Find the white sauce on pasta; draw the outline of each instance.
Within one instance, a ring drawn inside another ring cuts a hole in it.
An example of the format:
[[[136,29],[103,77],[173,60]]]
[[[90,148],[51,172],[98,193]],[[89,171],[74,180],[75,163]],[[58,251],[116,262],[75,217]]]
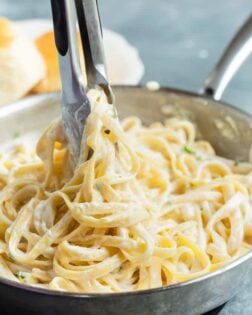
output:
[[[249,251],[251,247],[252,225],[252,164],[238,163],[216,156],[209,142],[195,140],[195,129],[192,123],[186,120],[170,119],[163,124],[155,123],[148,127],[143,126],[137,117],[127,118],[121,124],[111,113],[111,109],[100,93],[90,91],[92,110],[85,127],[81,157],[76,169],[72,171],[62,127],[58,122],[51,124],[38,142],[36,154],[20,145],[0,157],[0,276],[29,285],[55,290],[78,292],[117,292],[138,290],[159,287],[191,279],[212,271]]]

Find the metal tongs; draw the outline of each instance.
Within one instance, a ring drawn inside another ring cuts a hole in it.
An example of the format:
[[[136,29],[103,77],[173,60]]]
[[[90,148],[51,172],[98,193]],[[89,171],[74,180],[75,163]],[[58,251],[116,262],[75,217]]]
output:
[[[107,79],[107,73],[105,64],[104,51],[102,39],[102,32],[97,2],[96,0],[51,0],[56,48],[57,46],[62,86],[61,108],[65,134],[70,146],[70,151],[74,164],[79,160],[81,140],[86,119],[90,112],[90,107],[89,100],[87,96],[80,64],[79,52],[77,38],[77,19],[78,21],[84,55],[85,64],[87,79],[87,90],[91,88],[98,88],[103,89],[107,97],[109,103],[113,105],[113,94]]]

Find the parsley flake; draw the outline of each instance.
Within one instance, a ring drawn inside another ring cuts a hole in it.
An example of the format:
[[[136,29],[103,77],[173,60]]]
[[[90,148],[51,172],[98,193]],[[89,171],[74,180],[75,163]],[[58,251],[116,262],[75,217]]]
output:
[[[188,154],[195,155],[196,153],[196,152],[187,146],[184,146],[183,148],[183,152]]]
[[[102,182],[98,182],[96,183],[95,184],[95,188],[99,191],[101,191],[104,185]]]
[[[18,132],[16,132],[13,134],[13,138],[16,139],[20,137],[20,133]]]
[[[22,272],[20,271],[16,273],[17,278],[21,281],[24,281],[26,278],[25,274]]]
[[[117,272],[120,273],[123,269],[123,267],[121,266],[119,266]]]
[[[119,151],[119,146],[118,142],[115,142],[114,144],[116,152],[117,151]]]
[[[8,259],[13,262],[15,261],[15,260],[14,256],[10,253],[8,253]]]

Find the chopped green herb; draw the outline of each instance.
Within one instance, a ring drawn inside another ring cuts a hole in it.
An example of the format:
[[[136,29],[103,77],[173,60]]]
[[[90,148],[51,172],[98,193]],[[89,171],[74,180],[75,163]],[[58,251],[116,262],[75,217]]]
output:
[[[109,134],[110,134],[111,131],[109,129],[105,129],[104,132],[104,133]]]
[[[14,140],[15,139],[19,137],[20,137],[20,133],[19,132],[15,132],[13,135]]]
[[[186,119],[186,118],[188,119],[186,110],[185,110],[180,107],[176,107],[175,109],[174,107],[173,113],[175,117],[182,119]]]
[[[14,256],[10,253],[8,253],[8,257],[10,261],[14,262],[15,260]]]
[[[104,184],[102,182],[98,182],[95,184],[95,188],[99,191],[101,191],[102,187],[103,189]]]
[[[187,153],[188,154],[195,155],[196,153],[196,152],[187,146],[184,146],[183,148],[183,152]]]
[[[123,269],[123,267],[121,266],[119,266],[117,272],[120,273]]]
[[[197,155],[196,158],[198,161],[204,161],[204,158],[201,156]]]
[[[119,147],[118,142],[115,142],[114,144],[116,151],[119,151]]]
[[[21,281],[24,281],[26,277],[24,273],[20,271],[16,273],[17,278]]]
[[[234,161],[234,166],[239,166],[239,161]]]

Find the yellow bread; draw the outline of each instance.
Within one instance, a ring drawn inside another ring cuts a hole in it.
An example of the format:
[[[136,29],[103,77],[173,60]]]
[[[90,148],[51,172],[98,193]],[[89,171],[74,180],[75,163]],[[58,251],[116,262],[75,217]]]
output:
[[[0,18],[0,105],[14,101],[26,95],[31,89],[34,86],[45,76],[45,65],[42,57],[38,50],[32,41],[28,39],[20,33],[19,33],[12,22],[5,18]]]
[[[35,43],[39,51],[43,57],[46,65],[46,75],[32,90],[33,93],[44,93],[49,92],[56,91],[61,89],[61,85],[59,69],[57,54],[57,51],[55,46],[54,35],[53,31],[48,31],[40,36],[36,39]],[[78,41],[81,57],[82,55],[81,62],[82,69],[84,68],[83,55],[82,53],[80,37],[78,35]]]

